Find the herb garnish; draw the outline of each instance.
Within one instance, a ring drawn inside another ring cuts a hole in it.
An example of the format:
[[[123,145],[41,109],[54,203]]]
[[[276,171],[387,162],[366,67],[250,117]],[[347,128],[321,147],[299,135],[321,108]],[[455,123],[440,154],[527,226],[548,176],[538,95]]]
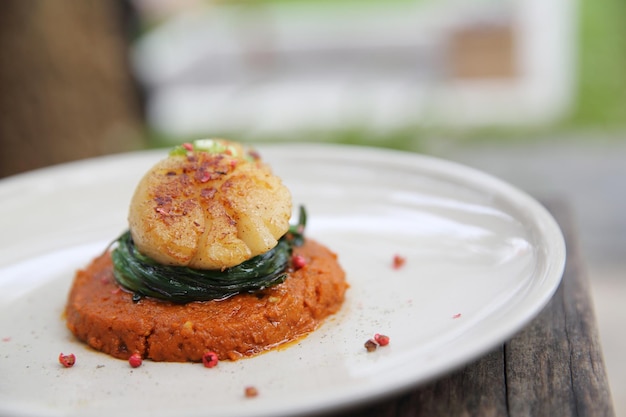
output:
[[[220,300],[241,293],[253,293],[283,282],[287,276],[287,270],[290,265],[293,247],[302,245],[304,241],[304,230],[306,223],[306,213],[304,207],[300,207],[298,224],[290,226],[289,230],[270,251],[252,258],[236,266],[222,270],[205,270],[186,267],[163,265],[140,253],[135,246],[128,230],[117,239],[117,246],[112,252],[115,278],[120,285],[138,296],[148,296],[176,303],[184,303],[195,301]]]

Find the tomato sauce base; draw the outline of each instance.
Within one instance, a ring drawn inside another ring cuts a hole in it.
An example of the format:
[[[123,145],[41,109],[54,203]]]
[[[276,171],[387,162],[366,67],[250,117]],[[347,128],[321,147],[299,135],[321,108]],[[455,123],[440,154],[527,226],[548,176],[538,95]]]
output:
[[[337,256],[324,246],[308,238],[304,245],[294,249],[294,254],[303,256],[306,262],[304,267],[291,272],[283,283],[253,294],[241,294],[222,300],[176,304],[145,297],[134,303],[132,294],[122,289],[115,280],[109,251],[98,257],[85,269],[77,272],[66,305],[67,326],[76,337],[95,349],[121,359],[127,359],[135,353],[152,360],[174,362],[201,361],[204,351],[215,351],[220,360],[228,359],[233,360],[254,355],[302,337],[319,327],[325,318],[335,313],[341,308],[348,285],[345,279],[345,273],[337,261]]]

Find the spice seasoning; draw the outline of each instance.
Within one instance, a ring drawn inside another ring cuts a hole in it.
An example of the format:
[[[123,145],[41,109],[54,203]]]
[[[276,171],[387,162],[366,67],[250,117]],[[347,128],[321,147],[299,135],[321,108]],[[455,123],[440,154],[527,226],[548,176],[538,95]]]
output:
[[[215,367],[218,363],[218,357],[216,353],[212,351],[208,351],[204,353],[202,357],[202,361],[205,367],[210,368]]]
[[[373,338],[369,339],[364,345],[366,349],[368,352],[372,352],[376,350],[378,346],[382,346],[380,347],[386,346],[389,344],[390,338],[387,336],[382,334],[376,333]]]
[[[389,338],[388,336],[376,333],[374,337],[375,342],[379,345],[381,346],[385,346],[389,344]]]
[[[136,353],[133,353],[129,358],[129,363],[132,368],[136,368],[142,365],[142,358],[140,354]]]
[[[367,342],[365,342],[364,346],[368,352],[372,352],[376,350],[378,345],[377,344],[373,339],[369,339]]]
[[[72,367],[75,363],[76,359],[74,354],[65,355],[62,353],[60,353],[59,358],[59,363],[65,367],[68,368]]]
[[[301,255],[294,255],[292,258],[292,263],[295,270],[298,270],[306,266],[306,259]]]

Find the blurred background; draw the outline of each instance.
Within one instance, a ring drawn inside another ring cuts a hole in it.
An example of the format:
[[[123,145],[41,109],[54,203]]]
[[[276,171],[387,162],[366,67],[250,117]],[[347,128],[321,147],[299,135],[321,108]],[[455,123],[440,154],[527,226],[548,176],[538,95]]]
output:
[[[7,0],[0,3],[0,177],[82,158],[174,144],[207,136],[221,136],[252,143],[298,141],[358,144],[418,152],[457,161],[496,175],[540,199],[559,197],[571,204],[591,282],[617,415],[626,415],[626,365],[620,355],[626,348],[622,330],[626,315],[621,305],[626,296],[626,71],[626,2],[619,0],[189,0],[78,1]]]

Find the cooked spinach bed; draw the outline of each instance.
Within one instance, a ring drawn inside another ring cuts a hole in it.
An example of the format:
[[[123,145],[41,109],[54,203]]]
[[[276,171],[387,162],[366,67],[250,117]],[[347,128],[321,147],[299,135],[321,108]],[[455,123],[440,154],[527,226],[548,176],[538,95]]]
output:
[[[120,285],[135,294],[134,300],[146,296],[177,303],[185,303],[193,301],[219,300],[241,293],[253,293],[283,282],[287,276],[287,270],[290,265],[294,246],[300,246],[304,240],[304,228],[306,224],[306,212],[301,206],[298,224],[292,226],[273,249],[238,265],[224,270],[205,270],[176,266],[163,265],[140,253],[135,246],[129,231],[127,231],[118,238],[116,247],[112,252],[115,278]]]

